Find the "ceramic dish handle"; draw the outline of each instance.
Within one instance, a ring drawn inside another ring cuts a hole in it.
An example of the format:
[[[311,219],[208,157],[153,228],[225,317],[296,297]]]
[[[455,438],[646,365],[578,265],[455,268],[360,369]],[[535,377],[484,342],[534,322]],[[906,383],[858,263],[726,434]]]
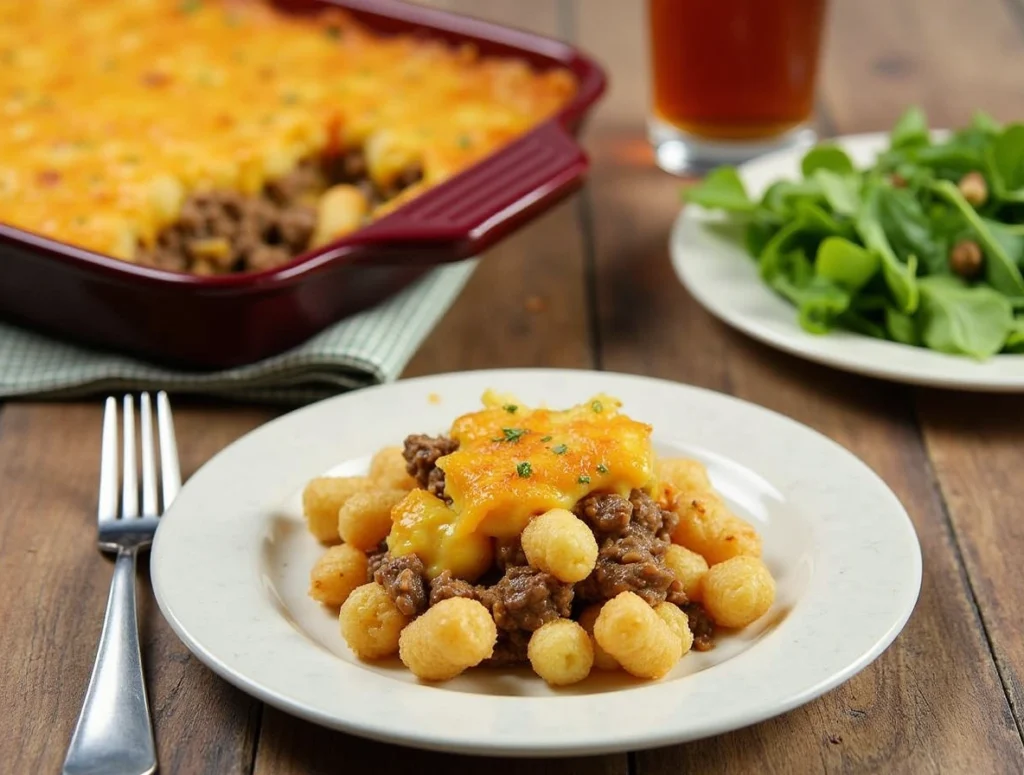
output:
[[[425,252],[433,255],[435,260],[456,260],[477,254],[557,200],[578,187],[588,166],[587,156],[566,129],[552,120],[514,142],[498,153],[431,191],[430,195],[415,199],[393,214],[361,230],[344,241],[346,245],[373,247],[372,261],[419,261]],[[378,251],[384,248],[395,254],[390,259]],[[436,250],[443,250],[445,255],[438,259]]]

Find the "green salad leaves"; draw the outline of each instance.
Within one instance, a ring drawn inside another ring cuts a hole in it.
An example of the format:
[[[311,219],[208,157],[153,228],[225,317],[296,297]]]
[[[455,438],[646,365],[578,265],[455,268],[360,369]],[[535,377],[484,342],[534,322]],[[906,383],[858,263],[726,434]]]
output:
[[[777,181],[757,200],[750,198],[736,169],[721,166],[683,194],[686,201],[727,214],[744,227],[744,247],[757,261],[762,281],[795,306],[801,327],[819,335],[840,327],[870,336],[982,360],[1000,352],[1024,352],[1024,123],[1002,126],[985,113],[978,113],[968,127],[937,139],[930,133],[923,111],[913,107],[902,116],[890,134],[889,148],[881,153],[872,167],[858,170],[842,148],[825,142],[808,151],[800,164],[802,179]]]

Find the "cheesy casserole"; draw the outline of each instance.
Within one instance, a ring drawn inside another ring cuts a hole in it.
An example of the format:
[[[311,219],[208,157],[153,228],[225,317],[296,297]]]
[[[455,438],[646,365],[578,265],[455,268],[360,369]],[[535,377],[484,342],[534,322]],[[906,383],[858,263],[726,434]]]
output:
[[[0,0],[0,222],[126,260],[181,271],[217,273],[268,268],[359,227],[465,168],[556,112],[574,94],[575,82],[567,71],[536,72],[521,60],[481,57],[472,46],[453,47],[414,35],[385,36],[371,31],[340,9],[330,8],[315,14],[292,14],[264,2],[196,0]]]

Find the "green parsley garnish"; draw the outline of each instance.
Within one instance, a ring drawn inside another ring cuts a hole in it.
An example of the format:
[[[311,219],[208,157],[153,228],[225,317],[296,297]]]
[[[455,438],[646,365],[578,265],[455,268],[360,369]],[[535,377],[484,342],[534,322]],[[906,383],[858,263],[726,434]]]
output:
[[[591,481],[590,477],[586,475],[580,475],[577,480],[579,484],[589,484]]]
[[[510,414],[515,414],[519,407],[516,405],[511,404],[507,404],[502,407],[504,410]]]
[[[467,149],[471,147],[472,143],[468,135],[463,134],[458,137],[458,144],[461,149]]]
[[[200,9],[202,5],[201,0],[182,0],[179,4],[179,9],[184,13],[191,13]]]
[[[560,444],[551,448],[552,452],[557,455],[563,455],[568,451],[568,447],[564,444]]]
[[[608,472],[608,468],[603,463],[597,465],[596,469],[599,473],[603,474],[607,474]]]
[[[539,440],[543,443],[546,443],[552,440],[552,436],[548,435],[543,437]]]
[[[532,473],[532,465],[528,462],[522,462],[517,465],[516,470],[519,477],[524,478],[529,478]]]
[[[340,39],[342,35],[342,31],[340,27],[331,25],[325,28],[325,34],[330,38],[335,40]]]
[[[503,437],[495,438],[491,441],[500,442],[509,442],[514,443],[519,441],[521,437],[530,432],[526,429],[518,428],[502,428]]]
[[[591,405],[592,410],[596,413],[601,413],[603,410],[603,404],[599,401],[593,401]]]

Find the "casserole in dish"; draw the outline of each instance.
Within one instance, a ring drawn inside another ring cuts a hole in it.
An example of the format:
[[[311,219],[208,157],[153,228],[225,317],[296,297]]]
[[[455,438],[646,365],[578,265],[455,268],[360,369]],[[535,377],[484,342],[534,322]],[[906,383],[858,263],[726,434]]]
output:
[[[84,3],[75,30],[33,50],[0,35],[6,121],[0,174],[0,314],[78,340],[192,367],[221,367],[250,362],[296,344],[329,323],[409,283],[436,263],[475,255],[578,184],[587,160],[569,135],[603,88],[603,76],[593,63],[563,43],[400,2],[288,3],[276,9],[258,4],[150,0],[139,4]],[[57,42],[80,52],[75,66],[39,66]]]

